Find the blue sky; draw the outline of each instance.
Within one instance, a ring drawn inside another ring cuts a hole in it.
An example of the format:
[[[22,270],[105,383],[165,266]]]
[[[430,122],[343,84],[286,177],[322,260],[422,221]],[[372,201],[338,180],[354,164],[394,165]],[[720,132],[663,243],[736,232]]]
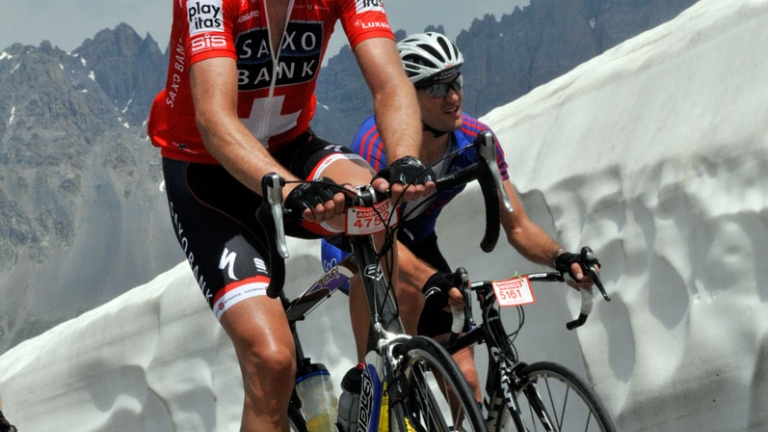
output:
[[[165,48],[170,30],[171,0],[71,0],[67,1],[53,0],[2,0],[3,5],[0,17],[0,50],[16,42],[38,46],[44,39],[69,52],[80,46],[85,39],[93,37],[100,30],[116,27],[120,22],[125,22],[135,29],[143,38],[149,32],[161,47]],[[404,29],[410,33],[422,31],[427,25],[443,25],[448,36],[453,40],[462,29],[468,28],[473,19],[481,17],[487,13],[493,14],[498,18],[505,13],[511,13],[515,6],[527,5],[530,0],[485,0],[477,1],[455,0],[385,0],[393,29]],[[336,38],[329,54],[333,54],[342,44],[340,38]]]

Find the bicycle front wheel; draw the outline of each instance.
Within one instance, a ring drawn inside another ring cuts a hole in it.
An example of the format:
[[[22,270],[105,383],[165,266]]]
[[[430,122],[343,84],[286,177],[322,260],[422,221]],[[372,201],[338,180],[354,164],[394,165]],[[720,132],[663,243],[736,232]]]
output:
[[[515,403],[518,407],[519,416],[515,416],[510,406],[502,406],[495,417],[492,412],[490,418],[498,418],[498,422],[491,432],[512,431],[540,431],[563,432],[575,431],[594,432],[615,432],[615,427],[606,410],[592,389],[575,374],[563,366],[549,362],[537,362],[522,368],[517,374],[520,380],[517,386],[513,384]],[[524,429],[520,429],[516,424],[516,420],[521,421]]]
[[[390,391],[390,418],[393,424],[392,430],[397,430],[396,424],[398,416],[404,416],[405,429],[409,432],[467,431],[482,432],[487,430],[477,402],[464,377],[448,352],[432,339],[424,337],[413,337],[396,348],[395,355],[400,358],[395,376],[396,391]]]

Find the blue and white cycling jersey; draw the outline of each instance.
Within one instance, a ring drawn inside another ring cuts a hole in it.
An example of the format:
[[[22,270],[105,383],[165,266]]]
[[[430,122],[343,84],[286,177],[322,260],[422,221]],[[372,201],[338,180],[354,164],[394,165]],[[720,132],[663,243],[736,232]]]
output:
[[[443,208],[447,204],[465,188],[463,186],[433,196],[425,200],[405,203],[401,207],[402,214],[398,231],[398,240],[411,250],[415,255],[440,271],[449,272],[450,268],[437,247],[437,239],[434,235],[437,220]],[[481,131],[491,131],[489,127],[463,112],[462,114],[463,128],[451,133],[447,153],[458,152],[447,160],[432,167],[437,175],[452,173],[477,162],[478,157],[471,143]],[[387,161],[381,140],[373,117],[369,117],[361,126],[350,148],[368,161],[375,171],[379,171],[387,167]],[[443,310],[446,305],[428,299],[419,321],[418,334],[433,336],[449,333],[451,329],[452,317],[450,313]],[[321,252],[323,268],[327,271],[346,257],[348,253],[323,239]],[[494,135],[498,166],[503,179],[508,179],[507,167],[503,151]],[[340,289],[348,292],[348,284]]]
[[[403,214],[398,233],[398,239],[406,246],[420,243],[425,237],[434,232],[437,220],[443,208],[447,204],[464,189],[464,185],[455,189],[440,193],[430,199],[431,203],[416,206],[406,203],[401,207]],[[451,133],[449,151],[460,150],[443,165],[433,167],[437,175],[452,173],[475,163],[478,159],[476,152],[471,146],[473,141],[480,132],[489,131],[493,133],[489,127],[462,111],[462,127],[458,130]],[[373,115],[363,122],[350,147],[354,151],[366,159],[376,172],[388,167],[383,145]],[[502,149],[494,134],[494,139],[499,169],[503,179],[508,179],[507,166]],[[415,207],[415,211],[409,211]]]

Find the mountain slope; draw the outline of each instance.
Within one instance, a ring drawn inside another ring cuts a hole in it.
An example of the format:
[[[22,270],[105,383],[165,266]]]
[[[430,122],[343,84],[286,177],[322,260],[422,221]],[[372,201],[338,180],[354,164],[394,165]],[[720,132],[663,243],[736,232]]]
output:
[[[696,2],[696,0],[532,0],[529,6],[504,15],[499,20],[489,15],[473,22],[469,29],[461,32],[455,41],[466,59],[461,71],[465,76],[464,109],[477,116],[483,115],[495,107],[512,101],[554,78],[571,70],[583,62],[604,52],[619,43],[669,20]],[[327,110],[312,124],[319,134],[331,137],[343,144],[350,143],[357,128],[364,119],[372,113],[372,103],[367,89],[357,69],[352,52],[345,49],[337,56],[329,60],[328,65],[320,74],[317,95],[318,100]],[[399,32],[398,41],[406,35]],[[435,29],[431,26],[424,30]]]
[[[161,175],[157,153],[142,136],[144,131],[139,111],[146,117],[146,106],[132,113],[117,108],[126,105],[118,96],[107,93],[100,84],[123,81],[126,89],[140,84],[119,67],[113,77],[99,65],[111,61],[92,49],[83,49],[92,56],[105,59],[102,63],[85,59],[77,52],[68,54],[44,42],[40,47],[15,45],[4,51],[0,66],[0,119],[1,154],[0,207],[4,217],[0,221],[0,271],[3,275],[0,292],[5,300],[0,305],[0,347],[6,348],[110,299],[184,259],[175,245],[164,196],[158,189]],[[144,63],[138,55],[134,69],[152,68],[153,62]],[[118,36],[126,29],[118,28],[101,36]],[[119,44],[108,43],[104,50],[110,52]],[[152,41],[132,40],[137,46]]]

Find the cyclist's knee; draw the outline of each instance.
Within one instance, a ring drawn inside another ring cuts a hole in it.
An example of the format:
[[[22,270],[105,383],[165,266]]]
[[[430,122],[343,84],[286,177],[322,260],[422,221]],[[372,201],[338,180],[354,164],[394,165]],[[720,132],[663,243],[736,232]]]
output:
[[[258,368],[262,375],[276,376],[274,375],[284,376],[288,373],[293,373],[296,367],[295,360],[295,356],[292,350],[282,346],[271,346],[267,348],[261,347],[252,347],[249,351],[250,367]]]
[[[375,173],[371,167],[366,162],[359,158],[353,159],[347,159],[341,157],[324,167],[318,170],[315,174],[324,176],[330,178],[340,184],[348,183],[354,186],[369,184]]]
[[[283,383],[287,380],[292,381],[294,377],[296,367],[294,350],[292,346],[277,344],[251,344],[246,347],[240,347],[238,355],[240,359],[243,378],[252,385],[258,385],[264,387],[271,387],[279,383]]]

